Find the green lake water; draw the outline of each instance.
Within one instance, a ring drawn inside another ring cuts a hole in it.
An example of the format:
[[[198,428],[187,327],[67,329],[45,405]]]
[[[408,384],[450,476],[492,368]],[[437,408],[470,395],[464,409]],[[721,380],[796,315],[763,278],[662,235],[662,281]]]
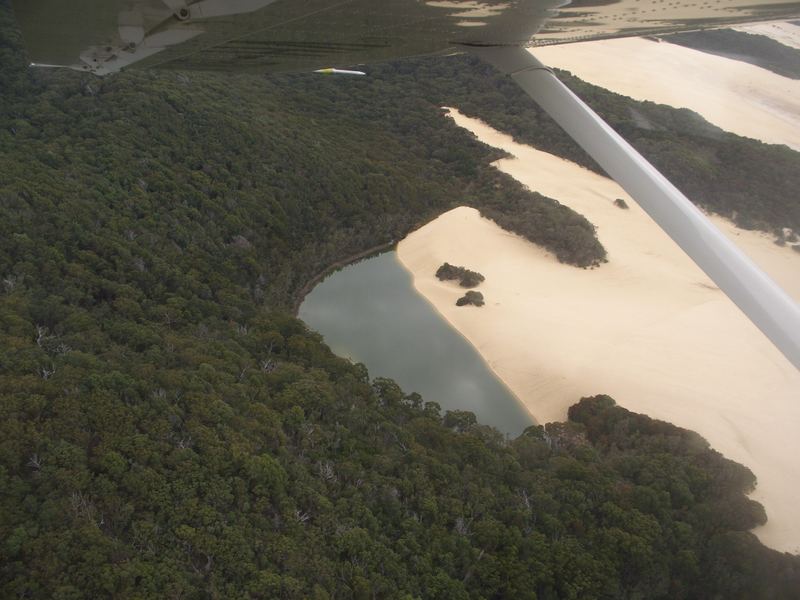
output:
[[[366,365],[372,377],[382,376],[394,379],[406,393],[419,392],[425,401],[436,401],[445,410],[467,410],[475,413],[480,423],[493,426],[514,438],[534,421],[505,385],[497,379],[474,348],[413,288],[411,276],[397,259],[396,252],[392,251],[354,264],[332,274],[314,288],[301,305],[298,316],[313,329],[320,332],[335,353]],[[481,310],[465,306],[463,310]]]

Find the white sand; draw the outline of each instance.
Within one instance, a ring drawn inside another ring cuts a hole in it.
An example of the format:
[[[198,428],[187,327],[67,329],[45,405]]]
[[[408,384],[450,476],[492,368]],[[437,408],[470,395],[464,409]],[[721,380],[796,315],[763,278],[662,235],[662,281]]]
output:
[[[800,27],[786,22],[778,22],[776,23],[764,23],[735,27],[733,29],[751,34],[766,36],[782,44],[793,48],[800,49]]]
[[[397,247],[400,260],[412,272],[416,289],[475,346],[493,370],[524,403],[539,422],[564,420],[567,408],[583,396],[607,392],[623,406],[701,433],[722,454],[751,468],[760,481],[753,498],[765,504],[770,522],[755,532],[769,546],[788,551],[800,552],[800,519],[796,507],[800,492],[800,374],[615,183],[559,158],[517,144],[482,123],[453,113],[457,123],[475,132],[480,139],[518,156],[494,164],[530,187],[575,209],[598,227],[598,237],[609,252],[609,263],[590,271],[559,264],[552,255],[480,217],[473,208],[456,208],[412,234]],[[716,218],[795,298],[800,298],[800,253],[776,246],[766,235],[738,230]],[[455,300],[464,291],[434,278],[437,267],[446,261],[476,270],[487,276],[480,288],[488,304],[478,311],[455,307]],[[623,210],[611,204],[615,198],[624,198],[631,209]]]
[[[727,131],[800,150],[800,129],[796,125],[800,109],[800,80],[792,80],[755,66],[664,42],[660,43],[639,38],[628,38],[536,48],[531,52],[547,65],[568,70],[583,80],[631,97],[690,109],[702,115],[705,119]]]

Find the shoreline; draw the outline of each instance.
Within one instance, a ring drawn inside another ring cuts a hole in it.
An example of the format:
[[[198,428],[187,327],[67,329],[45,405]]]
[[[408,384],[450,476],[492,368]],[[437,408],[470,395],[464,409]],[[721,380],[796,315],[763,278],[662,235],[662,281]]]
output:
[[[356,263],[396,248],[399,243],[398,238],[387,242],[378,244],[359,252],[344,257],[335,261],[318,272],[308,280],[298,291],[295,295],[291,307],[291,316],[298,318],[299,309],[306,297],[313,289],[317,285],[330,275],[339,270]],[[416,222],[406,231],[399,234],[399,240],[403,239],[451,209],[443,209],[442,213],[434,213],[428,216],[426,220],[420,220]]]
[[[301,291],[303,292],[293,307],[292,315],[296,318],[300,318],[299,313],[303,302],[313,289],[328,277],[343,269],[388,252],[395,251],[397,264],[410,276],[412,290],[441,320],[448,327],[468,345],[474,347],[470,339],[460,330],[452,324],[433,302],[419,291],[414,285],[414,274],[400,258],[397,248],[401,242],[394,241],[375,246],[337,261],[316,275],[304,285]],[[530,426],[542,425],[529,410],[524,401],[495,370],[478,350],[478,356],[496,380],[514,400],[519,407],[527,414],[532,422]],[[407,237],[426,225],[424,224],[416,224],[413,230],[405,235]],[[441,214],[431,219],[435,220],[442,216]],[[506,432],[500,432],[507,437]]]
[[[515,401],[522,410],[527,413],[532,422],[530,426],[536,426],[543,425],[530,410],[526,403],[508,383],[504,378],[500,376],[492,365],[464,332],[460,329],[440,310],[439,306],[419,290],[415,284],[415,274],[401,258],[399,246],[408,236],[396,244],[396,259],[401,268],[407,272],[411,278],[411,286],[413,290],[445,324],[467,344],[475,349],[486,367],[499,383]],[[457,287],[458,295],[463,295],[465,288]],[[477,310],[484,307],[457,307],[460,308],[473,308]],[[507,433],[500,431],[504,436],[509,437]],[[439,215],[435,220],[443,215]]]
[[[382,253],[396,247],[398,243],[395,239],[391,241],[377,245],[360,252],[338,260],[326,267],[321,271],[316,274],[303,285],[298,292],[292,306],[291,312],[292,316],[297,318],[301,306],[306,297],[313,289],[317,285],[330,275],[339,270],[356,263]],[[405,235],[410,235],[410,231]]]

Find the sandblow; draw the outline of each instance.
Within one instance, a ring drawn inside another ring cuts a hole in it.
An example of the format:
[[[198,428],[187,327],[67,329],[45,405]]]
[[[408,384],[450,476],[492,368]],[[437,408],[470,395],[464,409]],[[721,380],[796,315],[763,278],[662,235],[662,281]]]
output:
[[[760,482],[752,497],[765,505],[770,522],[754,532],[768,545],[784,551],[800,552],[800,523],[795,506],[800,490],[800,374],[614,182],[560,158],[518,144],[484,124],[451,111],[457,123],[473,131],[482,141],[504,149],[517,158],[499,160],[494,164],[529,187],[574,208],[597,226],[599,238],[609,252],[609,262],[598,269],[584,270],[558,263],[551,254],[482,218],[476,210],[464,207],[450,211],[401,241],[397,255],[413,275],[415,288],[473,345],[540,423],[565,419],[567,408],[581,397],[606,392],[627,408],[701,433],[720,453],[751,468]],[[738,230],[723,219],[714,219],[796,298],[800,298],[800,253],[777,246],[763,233]],[[476,270],[487,276],[480,288],[487,302],[481,310],[463,310],[454,305],[460,289],[435,279],[436,268],[446,261]],[[619,209],[612,201],[623,197],[631,209]]]
[[[626,38],[539,48],[532,51],[544,64],[567,70],[586,81],[638,100],[648,100],[673,106],[689,108],[724,130],[775,144],[785,144],[800,151],[800,130],[796,125],[800,109],[800,80],[793,80],[752,65],[664,42],[660,43],[640,38]]]

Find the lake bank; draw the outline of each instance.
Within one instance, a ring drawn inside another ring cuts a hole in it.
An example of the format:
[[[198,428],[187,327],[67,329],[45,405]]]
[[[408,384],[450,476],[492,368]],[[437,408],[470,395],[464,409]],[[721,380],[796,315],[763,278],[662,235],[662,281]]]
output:
[[[515,437],[534,422],[526,408],[506,385],[488,367],[470,343],[439,314],[432,305],[413,288],[410,273],[399,263],[395,252],[390,251],[346,267],[325,278],[306,298],[298,313],[302,320],[325,337],[325,341],[336,354],[366,364],[371,377],[388,377],[396,381],[406,393],[419,392],[423,401],[438,402],[444,410],[472,411],[481,424],[493,426],[506,435]],[[464,289],[451,281],[450,286],[464,294]],[[481,309],[463,307],[465,311]]]
[[[386,243],[377,245],[334,262],[315,275],[298,291],[292,307],[292,316],[298,316],[302,303],[311,291],[328,276],[338,270],[346,267],[359,261],[379,254],[395,247],[397,242],[393,240]]]
[[[483,141],[516,156],[494,164],[533,189],[558,200],[586,216],[598,229],[598,237],[609,252],[609,263],[597,269],[583,270],[558,263],[552,255],[485,220],[475,210],[463,207],[444,214],[398,244],[399,259],[414,274],[414,286],[475,346],[495,373],[513,390],[540,423],[565,419],[567,407],[583,396],[606,392],[627,408],[698,432],[724,455],[753,469],[760,483],[753,497],[764,504],[771,521],[755,533],[768,545],[785,551],[800,551],[800,520],[795,517],[794,502],[800,490],[800,442],[795,434],[800,424],[800,374],[614,182],[554,156],[518,144],[476,120],[453,113],[457,123],[470,129]],[[776,246],[764,233],[738,230],[722,219],[714,219],[796,298],[800,298],[800,253]],[[434,277],[437,266],[446,261],[476,270],[487,276],[481,287],[487,305],[474,313],[457,312],[454,293]],[[625,198],[630,210],[615,207],[615,198]]]

